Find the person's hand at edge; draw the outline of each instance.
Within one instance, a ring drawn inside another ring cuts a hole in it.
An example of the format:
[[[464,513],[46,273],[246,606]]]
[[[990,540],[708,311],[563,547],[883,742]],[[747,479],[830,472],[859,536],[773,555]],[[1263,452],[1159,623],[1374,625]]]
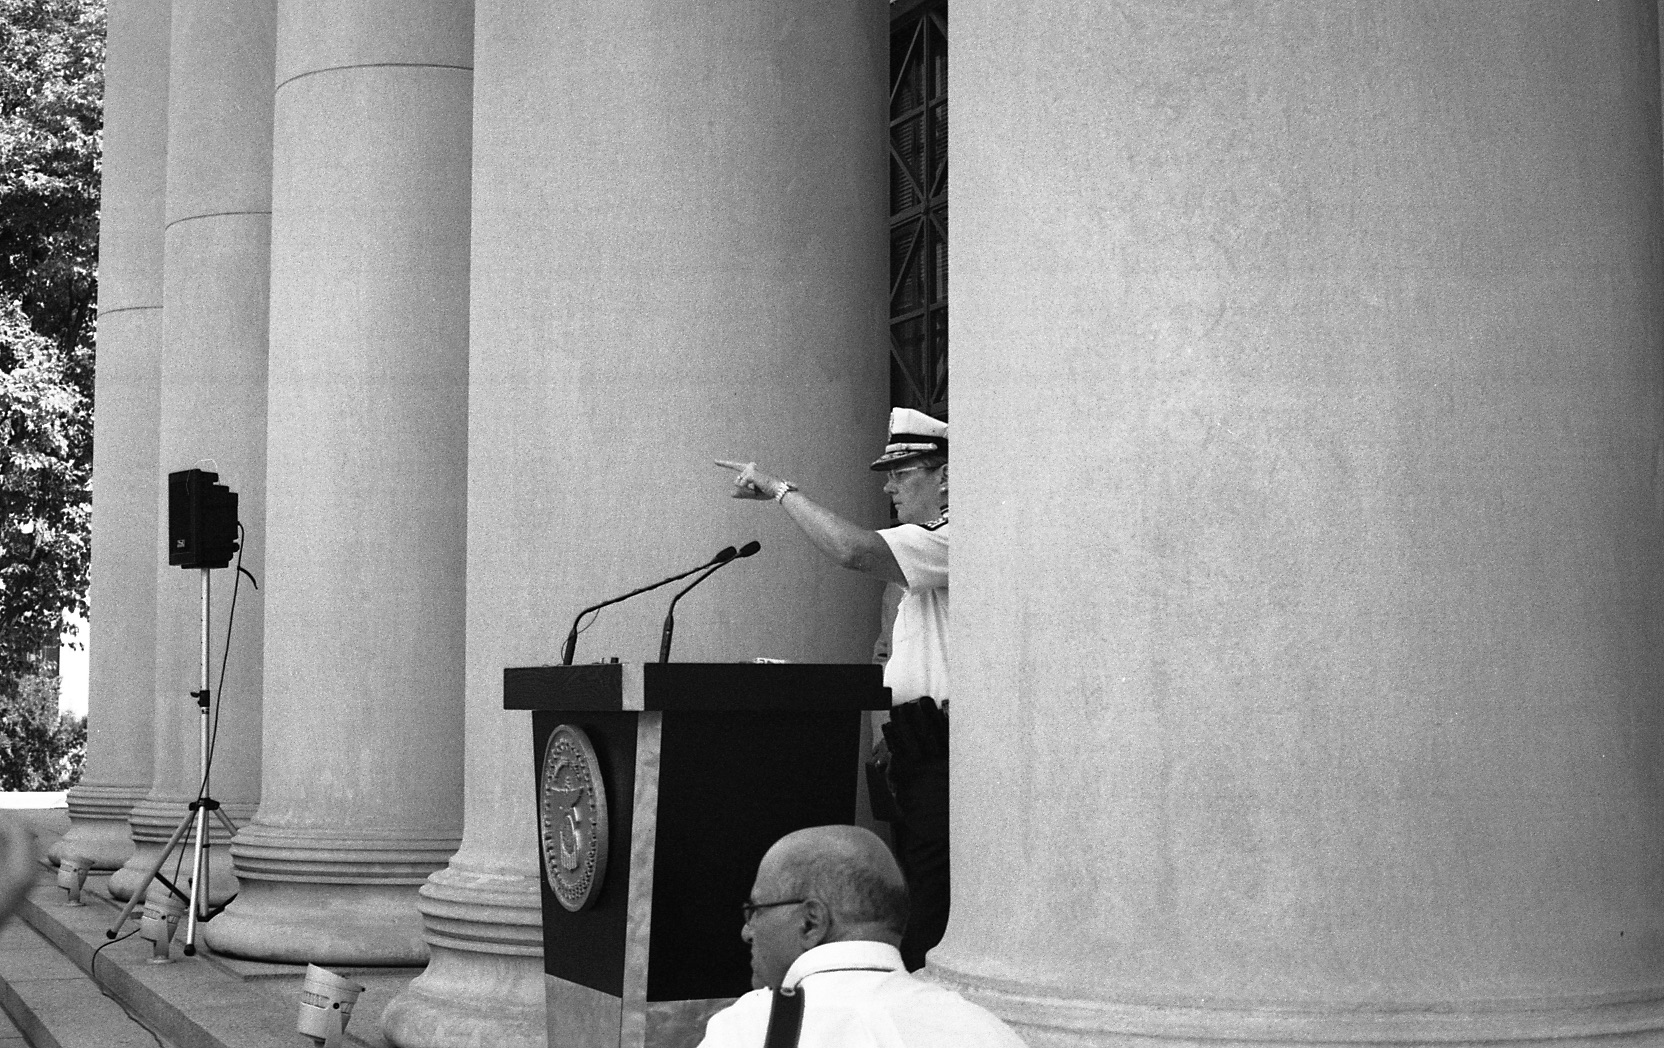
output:
[[[757,469],[755,462],[744,462],[721,460],[714,460],[716,465],[733,471],[737,474],[733,481],[734,489],[730,494],[732,498],[759,500],[770,500],[775,498],[786,482],[778,478]]]

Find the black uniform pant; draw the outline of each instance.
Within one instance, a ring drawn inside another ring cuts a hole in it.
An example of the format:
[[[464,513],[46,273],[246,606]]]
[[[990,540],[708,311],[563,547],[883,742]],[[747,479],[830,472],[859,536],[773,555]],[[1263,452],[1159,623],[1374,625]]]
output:
[[[897,815],[891,822],[896,858],[908,885],[911,914],[901,944],[902,961],[910,972],[924,967],[926,952],[938,944],[946,931],[950,906],[948,759],[942,758],[911,768],[892,769],[892,784]]]
[[[906,882],[910,900],[910,917],[901,945],[902,958],[909,972],[924,967],[926,952],[941,941],[948,921],[950,901],[949,840],[949,735],[946,709],[929,696],[895,706],[883,730],[884,740],[869,767],[869,786],[875,815],[891,823],[895,855]]]

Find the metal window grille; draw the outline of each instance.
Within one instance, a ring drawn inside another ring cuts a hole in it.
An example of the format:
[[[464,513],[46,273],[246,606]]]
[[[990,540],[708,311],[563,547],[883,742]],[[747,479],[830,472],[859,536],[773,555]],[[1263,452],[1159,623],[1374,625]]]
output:
[[[946,0],[893,4],[891,28],[890,143],[890,265],[891,401],[898,406],[915,407],[945,420],[948,406],[948,350],[947,5]]]

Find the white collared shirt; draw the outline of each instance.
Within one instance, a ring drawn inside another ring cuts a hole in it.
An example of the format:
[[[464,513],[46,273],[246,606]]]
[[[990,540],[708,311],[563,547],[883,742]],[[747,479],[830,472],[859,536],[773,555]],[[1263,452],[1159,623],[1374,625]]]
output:
[[[889,546],[906,579],[906,588],[893,624],[890,657],[884,668],[884,682],[892,691],[892,704],[900,704],[928,695],[942,703],[951,699],[948,664],[949,628],[949,528],[946,516],[926,525],[904,524],[876,532]]]
[[[905,972],[898,948],[881,942],[854,941],[823,944],[800,955],[785,975],[785,985],[797,987],[805,998],[799,1048],[1025,1048],[1022,1041],[998,1018],[958,994]],[[700,1048],[762,1048],[767,1029],[772,993],[765,989],[752,991],[710,1019]]]

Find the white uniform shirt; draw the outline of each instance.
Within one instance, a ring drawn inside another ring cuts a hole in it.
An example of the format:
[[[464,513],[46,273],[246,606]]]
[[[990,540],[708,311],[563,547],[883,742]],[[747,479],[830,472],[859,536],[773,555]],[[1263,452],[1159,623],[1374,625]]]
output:
[[[892,945],[870,941],[826,943],[801,954],[788,971],[784,982],[804,993],[804,1010],[798,1048],[1025,1048],[1023,1042],[997,1017],[953,992],[905,972],[899,951]],[[772,997],[771,991],[764,989],[750,992],[710,1019],[700,1048],[761,1048],[765,1040]]]
[[[892,691],[892,702],[898,704],[929,695],[940,703],[949,700],[948,653],[949,613],[948,563],[949,557],[948,522],[946,517],[926,525],[904,524],[876,532],[887,542],[906,579],[906,591],[898,608],[892,632],[891,654],[884,671],[884,682]]]

